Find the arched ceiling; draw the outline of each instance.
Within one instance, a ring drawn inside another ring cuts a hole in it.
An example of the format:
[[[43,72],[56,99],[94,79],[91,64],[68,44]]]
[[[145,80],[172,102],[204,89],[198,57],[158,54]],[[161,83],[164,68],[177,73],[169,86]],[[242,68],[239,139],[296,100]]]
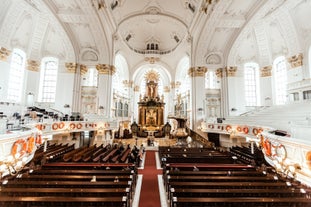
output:
[[[209,69],[256,59],[259,64],[266,64],[272,61],[270,56],[281,53],[287,53],[291,55],[295,52],[299,52],[300,48],[295,31],[295,25],[303,34],[309,34],[310,28],[310,23],[303,23],[302,19],[310,16],[308,12],[311,4],[310,0],[211,0],[72,0],[2,0],[0,10],[0,46],[8,48],[17,47],[24,49],[30,59],[39,60],[46,55],[56,56],[63,62],[77,62],[85,64],[95,64],[99,63],[114,64],[114,54],[120,52],[125,58],[128,64],[130,78],[132,78],[135,71],[143,65],[152,65],[162,63],[174,81],[179,61],[186,55],[190,55],[190,66],[207,66]],[[147,43],[158,43],[158,51],[147,51]],[[300,21],[297,25],[292,24],[294,20]],[[212,2],[211,6],[207,2]]]

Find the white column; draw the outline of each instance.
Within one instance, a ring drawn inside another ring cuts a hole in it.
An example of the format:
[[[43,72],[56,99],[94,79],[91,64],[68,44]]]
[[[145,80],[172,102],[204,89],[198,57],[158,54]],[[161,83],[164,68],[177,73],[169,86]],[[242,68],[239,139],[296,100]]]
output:
[[[204,66],[202,67],[192,67],[189,69],[189,73],[191,76],[191,90],[192,110],[192,129],[195,130],[200,124],[204,119],[204,111],[203,113],[205,94],[205,73],[207,72],[207,68]]]
[[[107,64],[99,64],[95,66],[98,71],[99,76],[98,79],[98,89],[97,93],[98,99],[98,107],[103,106],[104,115],[107,117],[111,117],[112,116],[111,112],[112,100],[112,77],[115,72],[115,67]]]
[[[265,66],[260,69],[260,89],[261,105],[266,106],[272,106],[273,104],[273,99],[272,82],[272,78],[271,74],[272,66]]]

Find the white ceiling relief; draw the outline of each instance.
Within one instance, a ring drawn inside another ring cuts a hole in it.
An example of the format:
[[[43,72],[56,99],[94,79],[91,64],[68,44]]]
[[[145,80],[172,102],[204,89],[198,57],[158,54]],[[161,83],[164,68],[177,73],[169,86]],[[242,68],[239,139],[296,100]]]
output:
[[[281,55],[288,55],[288,51],[285,40],[283,35],[280,31],[280,28],[278,22],[274,22],[271,22],[268,27],[268,32],[270,35],[270,42],[271,46],[270,46],[272,54],[272,57],[275,57]]]
[[[160,66],[174,79],[179,62],[185,55],[189,55],[190,61],[190,66],[208,66],[209,68],[227,66],[235,66],[246,61],[256,61],[261,66],[266,66],[270,64],[275,56],[281,54],[290,56],[299,53],[303,47],[311,42],[311,23],[307,20],[311,19],[311,0],[275,0],[271,1],[245,0],[220,0],[209,5],[207,0],[65,0],[3,0],[0,10],[0,46],[9,48],[17,46],[23,48],[28,52],[27,57],[38,60],[46,55],[53,55],[59,58],[64,62],[72,62],[89,63],[93,65],[97,63],[113,64],[116,52],[122,54],[128,63],[129,77],[133,77],[138,68]]]
[[[28,46],[29,46],[32,34],[32,29],[33,21],[31,15],[28,13],[24,12],[20,17],[18,26],[17,26],[15,31],[11,39],[11,45],[15,47],[24,48],[28,48]],[[24,34],[22,35],[19,34]]]

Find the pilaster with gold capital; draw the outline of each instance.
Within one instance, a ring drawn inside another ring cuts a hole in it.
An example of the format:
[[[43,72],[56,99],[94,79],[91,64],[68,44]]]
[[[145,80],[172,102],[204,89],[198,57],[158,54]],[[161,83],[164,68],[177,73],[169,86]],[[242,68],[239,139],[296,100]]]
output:
[[[3,61],[7,61],[7,60],[11,53],[11,51],[3,47],[1,47],[0,50],[0,60]]]
[[[27,60],[27,69],[30,71],[38,72],[40,67],[40,62],[35,60]]]
[[[207,72],[207,67],[203,66],[199,66],[195,67],[190,67],[190,69],[188,71],[188,75],[190,75],[192,77],[204,77],[206,72]]]
[[[261,68],[260,71],[260,76],[263,77],[268,77],[272,76],[272,66],[270,65],[271,66],[266,66]]]
[[[303,55],[304,54],[300,53],[299,54],[292,56],[288,58],[287,59],[291,66],[290,70],[291,69],[296,68],[302,66],[303,64]]]
[[[227,76],[228,77],[235,77],[236,76],[237,68],[236,66],[229,66],[225,67],[225,68]]]
[[[72,73],[76,73],[78,64],[77,63],[69,62],[67,63],[65,63],[65,65],[67,72]]]
[[[80,74],[83,75],[87,73],[88,69],[86,65],[81,64],[80,67]]]
[[[107,64],[98,64],[97,66],[96,64],[96,69],[97,69],[99,74],[111,75],[115,75],[113,74],[117,71],[116,70],[115,66]]]

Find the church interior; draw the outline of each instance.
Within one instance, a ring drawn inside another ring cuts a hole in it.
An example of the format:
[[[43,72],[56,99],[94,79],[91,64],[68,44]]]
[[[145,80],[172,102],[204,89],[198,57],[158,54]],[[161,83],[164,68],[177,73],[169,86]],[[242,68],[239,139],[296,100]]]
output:
[[[0,206],[8,207],[12,206],[67,206],[154,207],[221,207],[255,206],[264,207],[311,207],[311,22],[311,0],[130,0],[1,0],[0,12]]]

